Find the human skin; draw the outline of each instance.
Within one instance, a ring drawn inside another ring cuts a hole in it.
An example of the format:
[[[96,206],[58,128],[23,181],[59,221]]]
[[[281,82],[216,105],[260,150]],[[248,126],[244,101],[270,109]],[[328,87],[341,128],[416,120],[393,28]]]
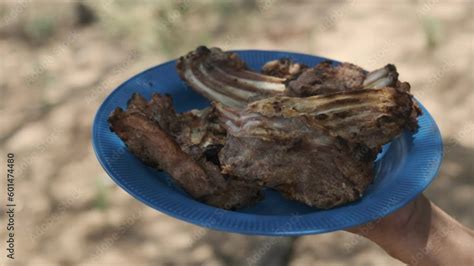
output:
[[[391,256],[409,265],[474,265],[474,231],[466,227],[458,222],[429,200],[423,195],[421,195],[401,209],[385,217],[365,225],[349,229],[347,231],[363,236],[374,242],[384,249]]]

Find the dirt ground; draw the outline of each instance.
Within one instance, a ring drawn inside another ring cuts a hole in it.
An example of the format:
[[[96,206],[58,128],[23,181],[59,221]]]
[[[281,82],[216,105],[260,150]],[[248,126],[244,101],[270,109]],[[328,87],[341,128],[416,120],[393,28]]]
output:
[[[265,0],[253,1],[94,1],[4,1],[0,3],[0,148],[2,158],[13,151],[17,157],[16,173],[16,261],[6,260],[4,217],[5,195],[1,193],[1,262],[15,265],[362,265],[401,265],[373,243],[345,232],[290,238],[274,238],[247,236],[207,230],[172,218],[146,207],[114,184],[97,162],[91,144],[91,124],[98,107],[107,95],[121,83],[142,70],[174,58],[202,44],[230,49],[269,49],[297,51],[354,63],[370,70],[389,63],[397,65],[402,80],[409,81],[416,96],[431,113],[439,125],[445,144],[445,157],[439,175],[426,192],[427,196],[451,215],[470,228],[474,228],[474,180],[473,59],[474,3],[469,0],[443,1],[439,0],[397,1],[354,0],[342,1],[290,1]]]

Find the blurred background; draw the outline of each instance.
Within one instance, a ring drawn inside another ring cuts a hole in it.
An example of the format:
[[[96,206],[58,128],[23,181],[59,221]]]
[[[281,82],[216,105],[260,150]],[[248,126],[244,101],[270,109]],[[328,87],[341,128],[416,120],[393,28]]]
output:
[[[7,152],[14,152],[17,158],[16,185],[17,196],[16,265],[293,265],[401,265],[374,244],[362,238],[343,232],[293,238],[274,238],[247,236],[212,231],[179,221],[146,207],[116,186],[98,164],[91,146],[91,124],[97,108],[110,92],[129,77],[150,67],[175,58],[202,44],[229,49],[270,49],[296,51],[354,63],[370,70],[391,63],[397,65],[401,80],[410,81],[415,95],[433,115],[441,130],[445,144],[445,156],[439,176],[426,192],[429,198],[465,225],[474,228],[474,183],[473,52],[473,1],[409,0],[377,1],[373,0],[317,1],[250,0],[246,1],[63,1],[1,0],[0,10],[0,154],[4,159]],[[1,261],[6,261],[4,248],[1,249]],[[5,239],[6,229],[1,229],[0,238]],[[2,190],[1,205],[6,205]],[[2,228],[5,216],[2,208]]]

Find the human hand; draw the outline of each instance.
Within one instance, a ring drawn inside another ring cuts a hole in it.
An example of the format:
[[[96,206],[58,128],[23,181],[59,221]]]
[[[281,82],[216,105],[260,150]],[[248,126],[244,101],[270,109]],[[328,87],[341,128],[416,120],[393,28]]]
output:
[[[473,231],[460,224],[455,220],[421,194],[414,200],[402,208],[387,216],[367,224],[353,228],[347,229],[347,231],[363,236],[374,242],[380,246],[389,254],[407,264],[420,265],[443,265],[447,264],[460,265],[474,265],[474,257],[471,250],[474,248],[474,235]]]

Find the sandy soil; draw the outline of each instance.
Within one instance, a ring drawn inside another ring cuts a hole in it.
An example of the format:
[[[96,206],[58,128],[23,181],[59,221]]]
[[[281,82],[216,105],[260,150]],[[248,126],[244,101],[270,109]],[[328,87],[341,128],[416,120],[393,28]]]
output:
[[[402,79],[410,82],[416,96],[432,114],[440,127],[446,146],[444,161],[439,176],[426,192],[429,198],[467,226],[474,228],[474,215],[472,205],[474,199],[473,80],[473,2],[469,1],[333,1],[243,1],[235,5],[209,1],[185,1],[181,5],[170,2],[155,4],[145,0],[141,7],[116,1],[86,2],[93,15],[79,8],[77,3],[17,1],[0,3],[0,126],[0,155],[13,151],[17,156],[17,258],[13,264],[5,259],[5,250],[0,251],[2,262],[18,265],[243,265],[401,265],[371,242],[344,232],[293,238],[273,238],[245,236],[212,231],[176,220],[144,206],[115,185],[98,164],[90,143],[91,122],[98,106],[117,85],[144,69],[175,57],[202,44],[230,49],[272,49],[298,51],[350,62],[372,69],[390,62],[397,65]],[[0,238],[5,240],[5,230],[2,225]],[[6,200],[2,192],[2,209]]]

